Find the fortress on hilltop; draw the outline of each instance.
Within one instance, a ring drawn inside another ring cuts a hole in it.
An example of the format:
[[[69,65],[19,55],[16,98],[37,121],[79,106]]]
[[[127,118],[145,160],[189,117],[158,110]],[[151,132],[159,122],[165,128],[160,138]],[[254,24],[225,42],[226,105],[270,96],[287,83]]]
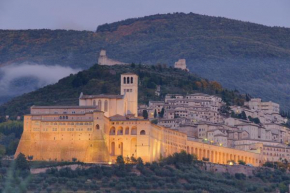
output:
[[[98,62],[99,65],[121,65],[125,64],[125,63],[115,60],[108,58],[106,54],[106,50],[101,50],[99,55]]]
[[[175,61],[174,68],[176,68],[184,70],[189,71],[186,65],[186,60],[184,59],[179,59],[176,63]]]
[[[255,166],[260,165],[262,159],[261,154],[219,146],[207,144],[199,142],[183,133],[176,130],[153,124],[149,120],[137,117],[138,113],[138,75],[131,73],[126,73],[121,75],[121,91],[120,95],[85,95],[81,93],[79,99],[79,106],[32,106],[30,114],[24,116],[24,130],[17,149],[15,156],[21,153],[25,154],[31,161],[41,160],[52,161],[69,161],[76,160],[88,163],[114,163],[118,155],[122,155],[125,158],[134,156],[136,158],[140,157],[146,162],[150,162],[159,160],[161,156],[166,157],[174,153],[183,150],[187,152],[196,154],[200,160],[207,158],[210,162],[226,164],[230,160],[238,161],[242,160]]]

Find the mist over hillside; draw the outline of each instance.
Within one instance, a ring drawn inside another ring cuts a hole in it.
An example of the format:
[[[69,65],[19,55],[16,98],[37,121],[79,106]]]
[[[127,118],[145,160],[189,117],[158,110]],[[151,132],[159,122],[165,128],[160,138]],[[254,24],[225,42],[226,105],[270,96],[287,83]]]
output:
[[[59,65],[49,66],[41,64],[24,63],[20,64],[14,64],[3,67],[0,68],[0,104],[8,100],[13,97],[36,90],[37,89],[46,86],[46,85],[56,83],[58,80],[71,74],[77,73],[80,69],[74,69],[70,67],[64,67]]]
[[[86,69],[96,62],[100,49],[106,49],[109,57],[123,62],[149,64],[165,63],[171,65],[180,58],[186,58],[189,70],[205,78],[218,81],[225,87],[238,90],[256,97],[260,97],[264,100],[270,100],[281,104],[282,109],[290,109],[290,92],[288,84],[290,80],[290,28],[272,27],[218,17],[214,17],[195,14],[174,13],[176,14],[162,14],[126,20],[99,26],[96,32],[64,30],[1,30],[0,49],[0,65],[28,61],[50,65],[59,64],[76,68]]]

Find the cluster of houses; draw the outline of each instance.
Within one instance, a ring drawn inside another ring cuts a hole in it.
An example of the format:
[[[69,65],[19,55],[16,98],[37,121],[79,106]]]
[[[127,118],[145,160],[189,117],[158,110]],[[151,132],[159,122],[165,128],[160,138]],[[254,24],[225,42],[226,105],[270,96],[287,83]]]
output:
[[[150,101],[148,105],[140,105],[138,111],[139,115],[144,111],[148,111],[148,119],[157,119],[159,125],[180,131],[186,133],[189,137],[201,142],[213,145],[227,147],[251,152],[260,153],[263,157],[264,161],[275,161],[290,160],[290,146],[287,145],[290,141],[290,131],[285,125],[287,119],[282,117],[279,113],[280,109],[279,104],[272,102],[264,102],[259,98],[254,98],[247,102],[242,106],[230,106],[231,117],[221,113],[221,107],[226,105],[219,96],[210,95],[199,93],[195,94],[189,94],[184,96],[179,94],[167,94],[164,101]]]

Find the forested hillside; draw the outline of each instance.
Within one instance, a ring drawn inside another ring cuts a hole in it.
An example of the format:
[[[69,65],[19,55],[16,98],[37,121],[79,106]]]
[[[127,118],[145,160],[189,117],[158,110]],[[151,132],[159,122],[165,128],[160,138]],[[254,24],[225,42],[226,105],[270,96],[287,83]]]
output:
[[[97,61],[98,53],[102,48],[106,49],[109,57],[129,63],[134,62],[146,64],[155,64],[159,63],[171,65],[180,58],[185,58],[191,71],[210,80],[215,80],[221,83],[224,87],[238,90],[245,93],[249,93],[253,96],[277,102],[285,109],[290,109],[290,75],[290,28],[272,27],[218,17],[213,17],[195,14],[174,13],[150,16],[122,21],[103,25],[98,27],[96,32],[56,30],[24,30],[14,31],[4,30],[0,31],[0,65],[7,65],[17,62],[30,61],[38,63],[53,65],[57,64],[66,66],[86,68]]]
[[[29,113],[30,107],[33,105],[78,105],[78,98],[81,92],[85,94],[120,94],[120,74],[128,72],[132,72],[138,74],[139,78],[139,103],[146,103],[150,100],[160,100],[164,99],[164,95],[168,93],[178,93],[183,94],[201,92],[211,94],[219,95],[229,104],[243,104],[245,97],[237,92],[224,89],[222,87],[218,82],[205,80],[193,74],[187,72],[162,65],[152,66],[136,64],[117,66],[101,66],[96,64],[89,69],[80,72],[75,75],[71,75],[62,79],[56,84],[47,86],[30,93],[14,98],[11,101],[0,106],[0,117],[6,115],[10,115],[12,119],[18,116]],[[161,96],[155,96],[156,85],[161,85]]]

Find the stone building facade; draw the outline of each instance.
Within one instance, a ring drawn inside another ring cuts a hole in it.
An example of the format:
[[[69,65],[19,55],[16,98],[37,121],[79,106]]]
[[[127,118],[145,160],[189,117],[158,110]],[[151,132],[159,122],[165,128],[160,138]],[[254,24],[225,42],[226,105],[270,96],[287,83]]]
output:
[[[114,163],[118,155],[125,157],[140,157],[146,162],[150,162],[159,160],[160,156],[165,157],[182,150],[196,154],[200,160],[204,158],[208,158],[210,162],[226,164],[229,160],[243,160],[256,166],[260,165],[263,159],[261,153],[245,151],[212,144],[205,144],[190,136],[185,132],[180,131],[153,124],[148,120],[142,119],[137,117],[138,111],[138,76],[131,73],[121,74],[121,91],[120,95],[87,95],[81,94],[79,100],[79,106],[32,106],[30,114],[24,116],[24,131],[20,140],[15,156],[22,152],[32,160],[61,161],[71,161],[75,159],[87,163]],[[218,140],[223,140],[223,133],[217,133]],[[182,98],[171,102],[178,103],[183,102]]]

